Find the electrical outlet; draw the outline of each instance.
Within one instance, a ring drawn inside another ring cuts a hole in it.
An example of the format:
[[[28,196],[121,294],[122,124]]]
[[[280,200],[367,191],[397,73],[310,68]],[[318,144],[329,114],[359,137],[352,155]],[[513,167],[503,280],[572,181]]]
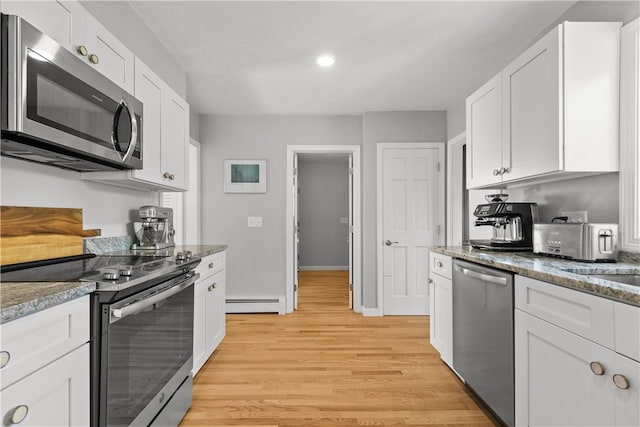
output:
[[[248,227],[253,228],[261,228],[262,226],[262,217],[248,217]]]
[[[587,223],[588,221],[587,211],[583,210],[584,211],[561,211],[559,215],[568,217],[567,222],[574,223]]]

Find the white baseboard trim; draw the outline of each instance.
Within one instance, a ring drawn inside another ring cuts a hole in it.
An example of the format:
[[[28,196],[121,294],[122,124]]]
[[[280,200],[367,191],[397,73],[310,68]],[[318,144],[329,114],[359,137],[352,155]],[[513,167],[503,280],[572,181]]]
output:
[[[362,310],[362,315],[366,317],[378,317],[383,316],[382,312],[377,308],[367,308],[363,307]]]
[[[226,300],[225,309],[226,313],[277,313],[280,315],[284,315],[286,311],[285,297],[261,297],[259,298],[227,298]]]
[[[346,266],[299,266],[299,270],[344,270],[348,271],[350,267]]]

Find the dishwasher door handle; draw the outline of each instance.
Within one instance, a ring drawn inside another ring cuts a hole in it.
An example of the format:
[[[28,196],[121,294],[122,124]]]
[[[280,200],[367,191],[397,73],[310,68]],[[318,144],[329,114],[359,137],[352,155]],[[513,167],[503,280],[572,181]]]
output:
[[[456,264],[454,267],[455,270],[463,274],[472,278],[480,280],[494,284],[505,286],[507,285],[507,278],[501,277],[479,272],[466,268],[460,266]]]

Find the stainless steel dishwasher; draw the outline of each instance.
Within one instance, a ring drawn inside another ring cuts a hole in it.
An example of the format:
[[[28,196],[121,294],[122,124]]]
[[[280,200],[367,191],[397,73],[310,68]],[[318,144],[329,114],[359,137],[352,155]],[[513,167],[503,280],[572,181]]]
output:
[[[513,275],[510,273],[455,259],[453,265],[453,367],[464,379],[467,384],[507,426],[514,426],[514,358],[513,335]]]

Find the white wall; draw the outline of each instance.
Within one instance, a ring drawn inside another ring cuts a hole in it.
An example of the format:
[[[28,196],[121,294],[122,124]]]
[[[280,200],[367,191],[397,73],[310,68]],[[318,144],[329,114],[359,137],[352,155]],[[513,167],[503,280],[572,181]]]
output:
[[[359,145],[362,139],[360,116],[221,116],[201,115],[200,120],[200,131],[202,178],[202,217],[203,243],[223,243],[229,246],[227,254],[227,297],[286,296],[286,191],[288,187],[286,180],[286,145]],[[224,159],[265,159],[267,163],[267,194],[227,194],[223,192],[223,163]],[[247,228],[248,216],[262,216],[263,228]]]
[[[102,228],[102,236],[107,237],[122,236],[128,234],[127,225],[130,221],[130,211],[135,210],[142,205],[158,203],[157,193],[129,190],[118,187],[84,181],[79,178],[81,173],[4,157],[0,158],[0,204],[6,206],[24,206],[78,208],[83,209],[84,229]]]
[[[349,167],[347,155],[342,155],[340,159],[333,158],[325,159],[317,155],[301,155],[298,163],[300,192],[299,199],[300,244],[299,248],[301,268],[307,267],[348,267],[349,257],[348,245],[349,228],[348,223],[340,223],[340,218],[348,218],[349,198]]]
[[[377,161],[377,143],[408,142],[445,142],[447,138],[446,129],[446,114],[443,110],[429,112],[369,112],[364,114],[363,121],[363,224],[363,308],[377,308],[377,277],[376,273],[377,247],[376,241],[377,223],[376,211],[377,207],[377,177],[376,173]]]

